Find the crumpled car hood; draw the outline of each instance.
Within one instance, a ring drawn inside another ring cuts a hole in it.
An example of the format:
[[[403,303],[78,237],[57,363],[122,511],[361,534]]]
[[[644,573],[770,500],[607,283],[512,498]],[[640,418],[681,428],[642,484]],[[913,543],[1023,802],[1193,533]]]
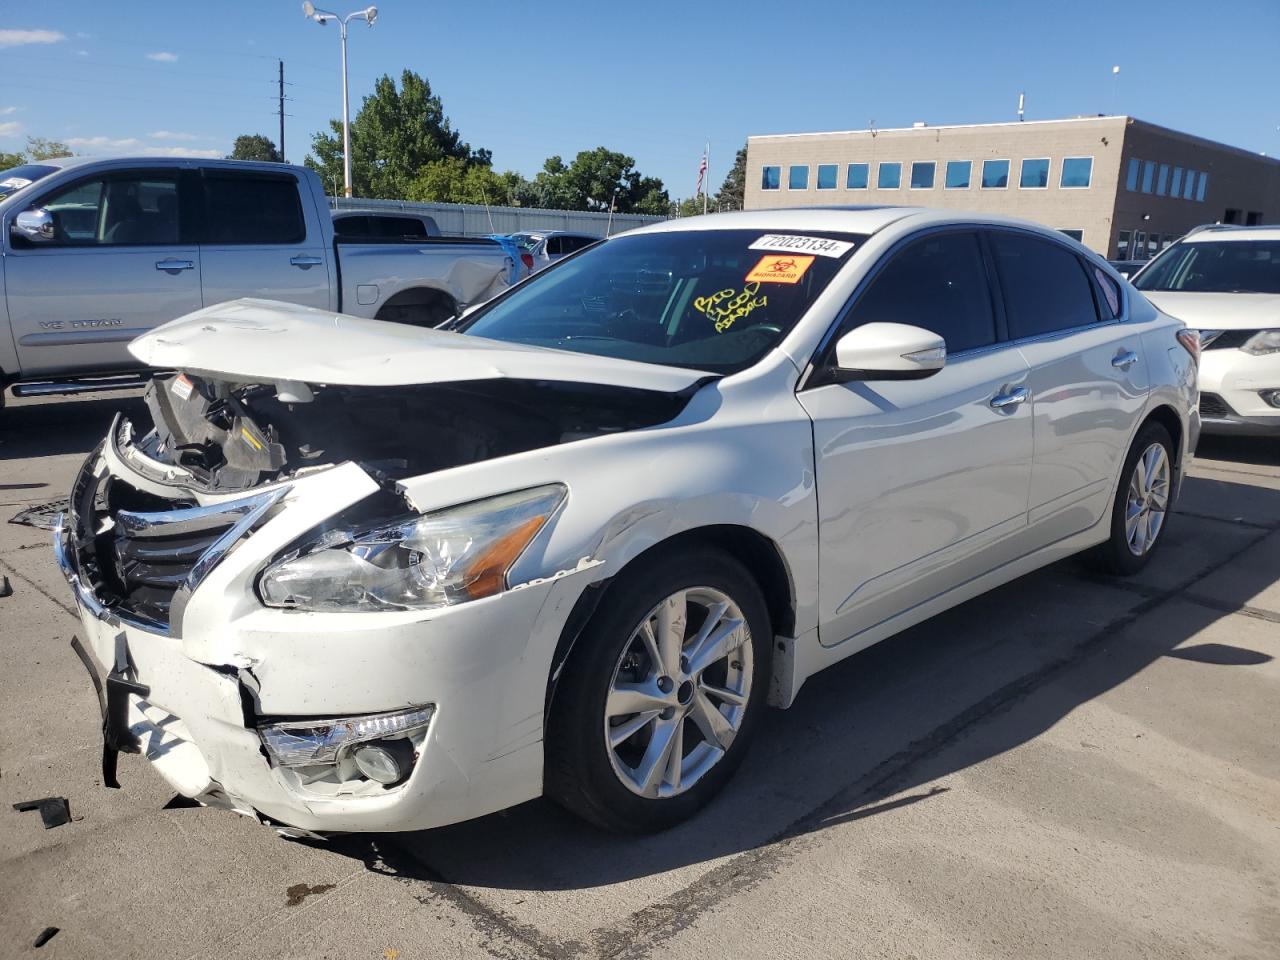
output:
[[[365,319],[319,309],[263,299],[245,298],[206,307],[162,325],[130,342],[129,351],[149,367],[183,370],[229,381],[267,383],[284,381],[357,386],[386,386],[505,379],[573,382],[677,393],[713,376],[705,372],[498,341],[445,331]]]
[[[1237,329],[1260,329],[1280,327],[1280,294],[1247,294],[1157,291],[1144,291],[1143,295],[1164,313],[1182,320],[1189,328],[1208,330]]]

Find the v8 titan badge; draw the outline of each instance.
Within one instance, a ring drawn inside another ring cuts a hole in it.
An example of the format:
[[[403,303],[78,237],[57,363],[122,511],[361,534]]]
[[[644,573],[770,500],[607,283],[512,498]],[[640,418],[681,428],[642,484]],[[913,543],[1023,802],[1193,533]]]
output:
[[[800,255],[783,254],[779,255],[768,255],[762,258],[745,277],[746,281],[793,284],[799,281],[816,258],[811,255]]]

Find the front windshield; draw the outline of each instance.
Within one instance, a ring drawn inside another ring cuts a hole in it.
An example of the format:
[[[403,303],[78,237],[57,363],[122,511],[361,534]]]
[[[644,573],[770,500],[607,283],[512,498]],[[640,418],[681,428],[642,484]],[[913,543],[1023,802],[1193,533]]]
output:
[[[1136,278],[1133,284],[1140,290],[1155,292],[1169,291],[1190,292],[1255,293],[1280,294],[1280,240],[1224,240],[1180,243],[1170,248]]]
[[[56,171],[57,167],[39,164],[25,164],[0,171],[0,200],[1,200],[41,178]]]
[[[865,236],[846,234],[773,235],[757,230],[674,231],[626,236],[596,245],[541,272],[459,323],[463,333],[492,339],[729,374],[753,365],[791,330]]]

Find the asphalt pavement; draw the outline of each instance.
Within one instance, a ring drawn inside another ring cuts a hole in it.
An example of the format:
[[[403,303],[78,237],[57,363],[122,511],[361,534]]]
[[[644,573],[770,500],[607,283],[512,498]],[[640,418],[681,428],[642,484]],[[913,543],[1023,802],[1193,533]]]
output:
[[[722,797],[693,821],[653,838],[620,838],[599,832],[542,800],[463,825],[414,834],[343,837],[323,843],[288,841],[236,814],[172,803],[173,793],[138,757],[121,757],[119,791],[101,787],[96,696],[68,643],[78,627],[70,596],[53,564],[48,531],[4,522],[24,509],[59,498],[117,410],[139,411],[137,395],[14,401],[0,413],[0,572],[13,586],[0,611],[0,957],[353,958],[531,957],[814,958],[1275,958],[1280,956],[1280,572],[1280,441],[1205,441],[1160,554],[1140,577],[1125,581],[1099,578],[1071,559],[1033,574],[894,637],[808,681],[791,711],[771,711],[747,760]],[[71,822],[45,830],[38,811],[17,812],[11,804],[51,796],[68,798]],[[42,947],[32,944],[50,926],[59,929]]]

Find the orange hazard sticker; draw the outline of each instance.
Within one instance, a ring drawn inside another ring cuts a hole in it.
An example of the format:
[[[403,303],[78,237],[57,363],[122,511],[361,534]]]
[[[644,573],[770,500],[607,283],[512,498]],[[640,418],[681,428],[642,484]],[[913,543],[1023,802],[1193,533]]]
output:
[[[794,284],[799,281],[816,258],[810,255],[772,254],[764,256],[746,276],[745,281]]]

